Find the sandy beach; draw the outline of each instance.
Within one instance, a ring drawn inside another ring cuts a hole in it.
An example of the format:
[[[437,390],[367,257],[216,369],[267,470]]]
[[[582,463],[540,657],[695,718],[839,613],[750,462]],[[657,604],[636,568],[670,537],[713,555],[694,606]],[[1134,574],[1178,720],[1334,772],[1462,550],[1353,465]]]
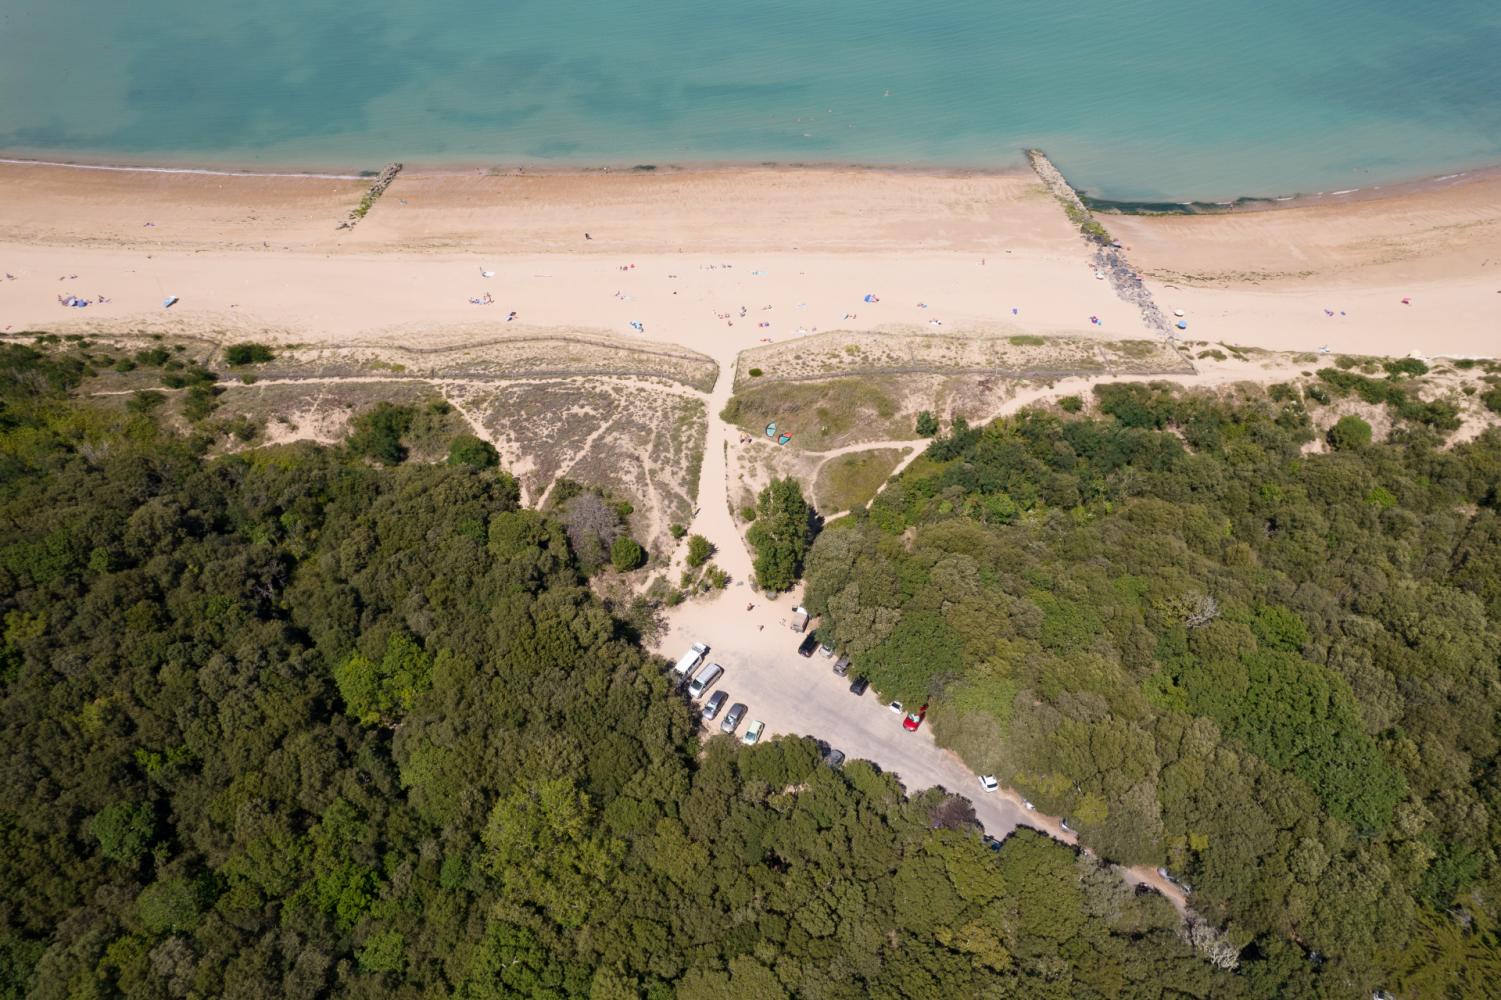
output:
[[[1032,174],[770,168],[528,174],[406,173],[353,229],[338,229],[367,187],[367,180],[84,170],[0,163],[0,272],[0,328],[6,330],[131,327],[315,342],[361,340],[437,343],[458,329],[577,328],[678,343],[725,360],[748,347],[819,331],[916,327],[951,333],[974,329],[1086,334],[1113,339],[1149,336],[1136,311],[1095,278],[1086,246]],[[1221,216],[1103,218],[1144,274],[1161,308],[1185,310],[1189,338],[1271,348],[1394,354],[1496,354],[1501,328],[1501,177],[1485,176],[1396,196]],[[72,294],[94,301],[87,309],[62,307],[57,297]]]

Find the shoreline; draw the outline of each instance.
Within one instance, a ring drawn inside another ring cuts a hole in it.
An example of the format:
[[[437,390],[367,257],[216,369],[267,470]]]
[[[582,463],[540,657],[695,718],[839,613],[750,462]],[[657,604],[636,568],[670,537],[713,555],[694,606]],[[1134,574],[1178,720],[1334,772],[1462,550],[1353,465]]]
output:
[[[1335,205],[1374,201],[1437,190],[1444,188],[1501,177],[1501,164],[1492,164],[1443,174],[1333,191],[1301,192],[1290,195],[1260,196],[1242,196],[1229,201],[1188,201],[1184,202],[1105,199],[1092,196],[1082,189],[1078,191],[1081,201],[1093,212],[1109,216],[1145,217],[1176,216],[1217,216],[1277,211],[1314,205]]]
[[[488,163],[477,161],[424,162],[404,160],[404,173],[433,178],[485,176],[494,177],[591,177],[609,175],[675,175],[736,172],[740,171],[817,172],[843,171],[893,176],[962,177],[1003,177],[1032,174],[1023,154],[1019,153],[1016,162],[1008,165],[974,166],[923,164],[879,164],[830,160],[714,160],[661,163],[578,164],[548,161],[536,163]],[[77,159],[69,160],[7,155],[0,151],[0,165],[25,166],[96,171],[262,178],[301,178],[354,180],[374,179],[380,168],[329,167],[300,169],[270,166],[265,169],[152,162]]]
[[[432,178],[479,176],[584,177],[607,175],[669,175],[721,173],[755,170],[789,173],[842,171],[898,177],[1001,177],[1031,174],[1024,150],[1019,150],[1015,164],[980,166],[953,165],[911,165],[809,160],[789,161],[714,160],[661,163],[604,164],[444,162],[405,161],[404,173]],[[1092,212],[1110,216],[1139,217],[1240,215],[1308,206],[1373,201],[1501,177],[1501,162],[1419,177],[1338,190],[1267,195],[1242,195],[1225,201],[1184,201],[1099,198],[1080,188],[1075,189],[1084,205]],[[121,160],[59,159],[9,155],[0,150],[0,165],[102,172],[266,179],[374,180],[381,169],[337,167],[299,169],[271,166],[265,169],[195,165],[194,161],[175,164]],[[1058,167],[1066,180],[1068,170]]]

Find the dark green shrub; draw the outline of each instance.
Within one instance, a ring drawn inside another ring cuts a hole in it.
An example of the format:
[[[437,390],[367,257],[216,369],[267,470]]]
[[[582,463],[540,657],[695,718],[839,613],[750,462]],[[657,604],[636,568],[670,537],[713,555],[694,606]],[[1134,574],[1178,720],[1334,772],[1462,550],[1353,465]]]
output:
[[[1342,450],[1369,445],[1372,439],[1372,430],[1368,422],[1355,415],[1346,415],[1338,420],[1328,433],[1328,441],[1334,448]]]
[[[183,407],[183,414],[191,421],[196,422],[210,415],[217,406],[217,396],[221,390],[214,386],[201,383],[197,383],[190,386],[186,392]]]
[[[133,394],[126,404],[128,410],[133,413],[140,414],[148,413],[164,404],[167,398],[163,393],[153,390],[141,390]]]
[[[271,348],[264,344],[249,342],[228,345],[224,352],[226,363],[232,366],[236,366],[269,362],[274,359],[275,355]]]
[[[645,552],[641,545],[627,535],[621,535],[611,544],[610,555],[611,563],[617,571],[628,572],[641,566],[645,560]]]
[[[465,465],[481,469],[497,467],[499,463],[498,451],[489,443],[472,435],[460,435],[451,442],[447,457],[447,465]]]
[[[696,569],[704,565],[714,553],[715,548],[711,542],[702,535],[694,534],[688,540],[687,565]]]
[[[355,418],[347,445],[353,453],[389,465],[399,464],[406,457],[407,451],[401,441],[402,436],[409,430],[415,415],[410,407],[382,402]]]
[[[1429,370],[1429,366],[1421,360],[1414,358],[1404,358],[1402,359],[1390,359],[1383,362],[1383,366],[1389,376],[1397,377],[1404,376],[1419,376],[1427,374]]]

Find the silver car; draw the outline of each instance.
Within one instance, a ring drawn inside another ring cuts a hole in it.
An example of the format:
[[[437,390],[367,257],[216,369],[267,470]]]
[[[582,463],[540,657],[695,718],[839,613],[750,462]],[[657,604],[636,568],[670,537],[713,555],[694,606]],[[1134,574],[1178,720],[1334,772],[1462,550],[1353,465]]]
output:
[[[726,692],[722,691],[717,691],[708,700],[703,710],[702,715],[705,721],[713,720],[717,716],[724,706],[728,697]]]
[[[746,714],[747,706],[742,703],[735,703],[729,710],[720,727],[723,733],[733,733]]]
[[[688,690],[690,697],[696,698],[704,694],[724,673],[723,669],[718,663],[710,663],[700,668],[691,681]]]

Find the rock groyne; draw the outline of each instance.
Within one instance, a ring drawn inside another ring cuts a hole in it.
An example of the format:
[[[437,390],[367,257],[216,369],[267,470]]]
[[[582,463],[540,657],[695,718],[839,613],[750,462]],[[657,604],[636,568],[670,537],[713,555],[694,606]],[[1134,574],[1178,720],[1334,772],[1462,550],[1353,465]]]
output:
[[[1063,175],[1041,150],[1030,149],[1025,152],[1028,160],[1044,185],[1060,203],[1069,219],[1078,227],[1083,237],[1096,248],[1091,259],[1096,273],[1108,281],[1119,298],[1138,307],[1146,325],[1171,341],[1175,340],[1170,322],[1156,304],[1137,271],[1131,266],[1121,246],[1096,219]]]
[[[400,162],[391,162],[377,176],[357,207],[350,211],[348,218],[337,225],[337,229],[351,229],[365,216],[402,170],[404,165]]]

